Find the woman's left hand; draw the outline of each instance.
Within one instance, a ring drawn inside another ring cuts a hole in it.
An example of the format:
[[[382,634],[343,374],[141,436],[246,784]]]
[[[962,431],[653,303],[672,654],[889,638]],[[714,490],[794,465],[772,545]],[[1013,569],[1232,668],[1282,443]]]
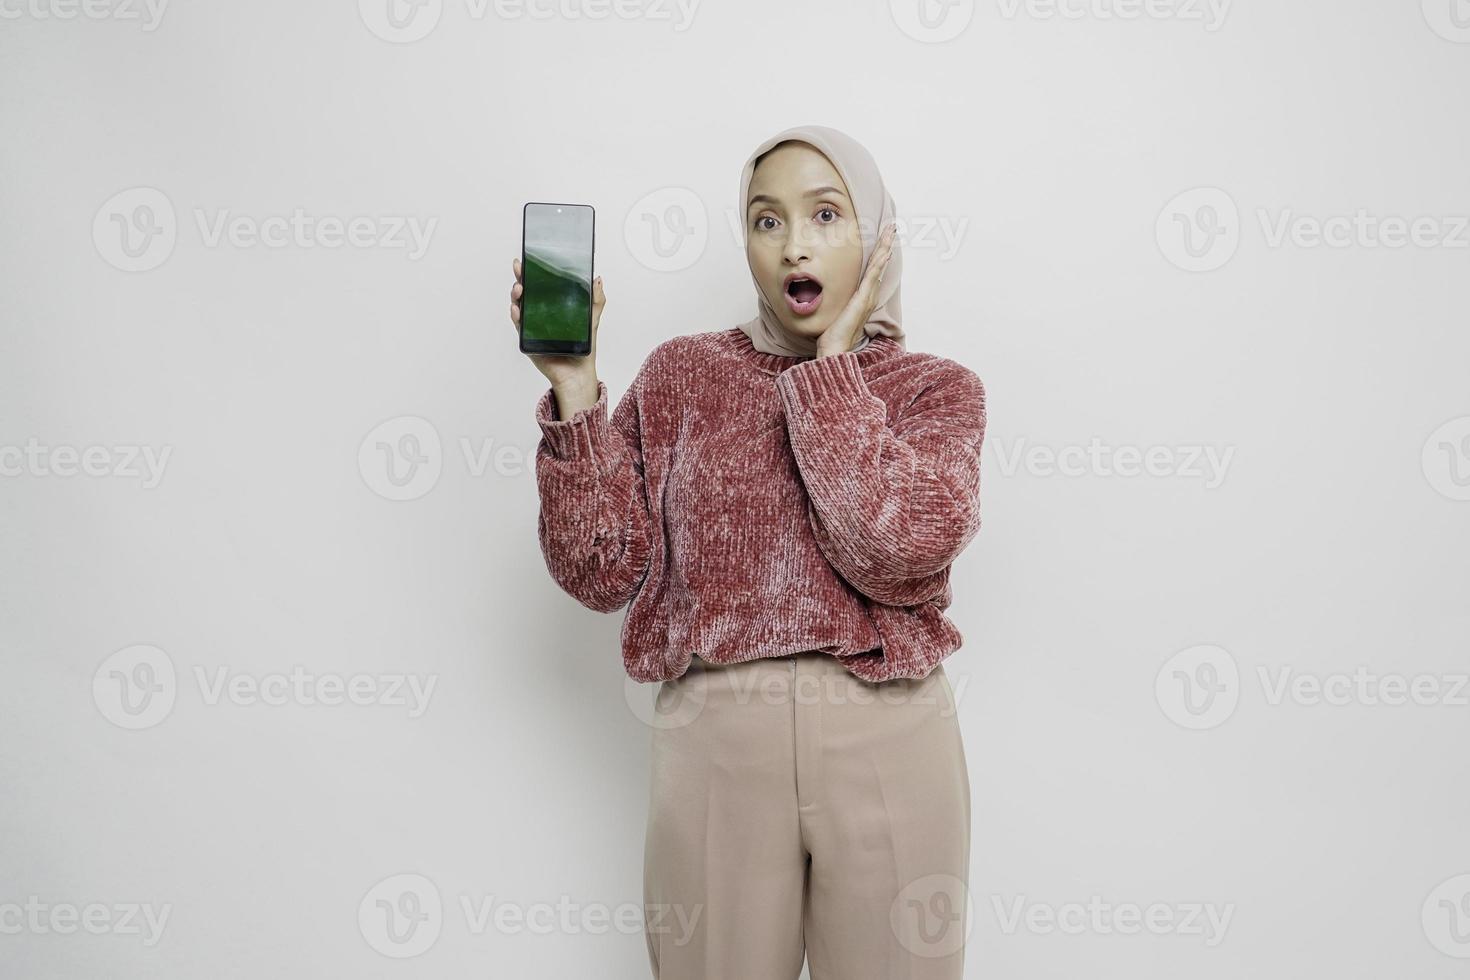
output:
[[[877,305],[881,277],[892,255],[892,246],[896,233],[896,223],[892,222],[882,232],[865,274],[848,302],[836,319],[821,335],[817,342],[818,356],[849,351],[860,338],[869,317]]]

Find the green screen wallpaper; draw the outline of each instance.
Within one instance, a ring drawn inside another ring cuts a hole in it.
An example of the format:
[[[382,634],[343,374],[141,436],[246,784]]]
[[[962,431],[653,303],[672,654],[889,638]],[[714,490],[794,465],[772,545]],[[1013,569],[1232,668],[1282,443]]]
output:
[[[525,338],[535,340],[586,340],[589,332],[591,302],[590,287],[592,267],[593,211],[591,207],[567,205],[531,205],[526,209],[522,329]]]

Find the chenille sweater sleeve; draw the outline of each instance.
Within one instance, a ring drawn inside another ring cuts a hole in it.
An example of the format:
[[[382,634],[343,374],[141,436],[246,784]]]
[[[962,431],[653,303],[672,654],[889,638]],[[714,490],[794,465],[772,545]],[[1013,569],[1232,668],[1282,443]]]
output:
[[[943,589],[951,563],[979,531],[980,454],[986,422],[985,393],[981,380],[964,366],[952,363],[888,426],[885,403],[869,391],[855,353],[847,352],[801,362],[780,374],[775,382],[782,399],[789,439],[809,501],[809,515],[819,547],[837,572],[861,593],[888,605],[912,605],[926,601]]]
[[[536,419],[543,435],[536,452],[536,472],[540,503],[538,537],[547,568],[556,582],[583,605],[598,612],[614,612],[633,598],[649,567],[652,533],[645,483],[639,417],[641,374],[609,418],[607,386],[599,380],[597,402],[565,420],[558,419],[554,390],[547,388],[536,405]]]

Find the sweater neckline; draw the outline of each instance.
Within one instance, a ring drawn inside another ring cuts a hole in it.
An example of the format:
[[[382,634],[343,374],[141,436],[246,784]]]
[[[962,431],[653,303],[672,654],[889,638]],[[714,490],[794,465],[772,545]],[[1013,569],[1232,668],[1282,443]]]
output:
[[[800,363],[815,359],[815,355],[786,355],[769,353],[756,348],[752,339],[737,325],[724,332],[729,343],[736,354],[762,371],[773,374],[778,374]],[[878,334],[869,337],[868,343],[861,349],[851,353],[857,358],[857,364],[864,367],[890,356],[899,349],[898,343],[886,335]]]

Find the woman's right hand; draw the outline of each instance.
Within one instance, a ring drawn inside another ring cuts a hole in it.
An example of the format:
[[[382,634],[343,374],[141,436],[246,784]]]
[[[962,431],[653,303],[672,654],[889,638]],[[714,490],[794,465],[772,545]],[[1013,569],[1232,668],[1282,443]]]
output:
[[[589,355],[579,355],[530,353],[526,355],[555,389],[560,411],[560,418],[567,418],[576,411],[596,403],[598,392],[596,365],[598,323],[605,304],[602,279],[599,275],[593,282],[591,341]],[[520,298],[523,292],[523,272],[520,258],[516,257],[512,265],[515,280],[511,292],[510,317],[519,338],[521,320]]]

